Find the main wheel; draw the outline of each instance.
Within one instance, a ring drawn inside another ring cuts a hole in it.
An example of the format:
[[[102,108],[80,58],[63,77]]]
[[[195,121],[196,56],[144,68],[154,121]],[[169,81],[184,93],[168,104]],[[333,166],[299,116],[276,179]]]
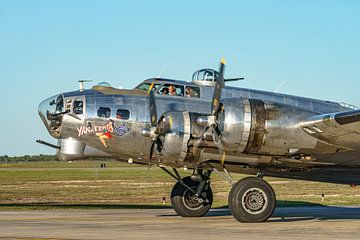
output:
[[[275,208],[276,202],[276,197],[274,191],[270,185],[265,181],[259,178],[253,177],[248,177],[237,182],[232,188],[229,194],[228,202],[230,210],[234,218],[241,222],[261,222],[265,221],[272,215]]]
[[[212,191],[210,186],[208,184],[201,195],[202,196],[196,197],[194,193],[184,186],[178,181],[173,188],[171,194],[171,202],[172,206],[177,214],[183,217],[199,217],[203,216],[208,212],[212,205],[213,197]],[[196,192],[198,187],[199,183],[191,180],[189,176],[182,179],[185,184]]]

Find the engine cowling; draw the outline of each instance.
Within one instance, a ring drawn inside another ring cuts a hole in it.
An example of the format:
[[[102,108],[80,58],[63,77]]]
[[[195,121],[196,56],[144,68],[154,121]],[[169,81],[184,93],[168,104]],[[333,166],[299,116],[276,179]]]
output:
[[[291,152],[297,149],[313,149],[317,142],[307,134],[297,127],[298,123],[314,114],[292,106],[270,102],[265,102],[261,100],[244,98],[240,99],[235,99],[222,99],[223,109],[219,116],[219,120],[218,127],[222,134],[218,147],[225,151],[249,154],[270,155],[287,155]]]
[[[186,111],[174,111],[172,112],[164,113],[159,124],[159,130],[160,134],[159,137],[162,144],[161,152],[157,154],[158,158],[165,162],[174,162],[172,163],[184,162],[188,151],[188,141],[190,140],[191,132],[190,114]]]
[[[313,138],[297,127],[298,123],[314,114],[292,106],[254,99],[238,98],[222,99],[222,108],[218,116],[217,123],[217,127],[220,132],[220,139],[214,138],[214,142],[211,146],[201,143],[202,140],[209,142],[209,140],[204,133],[209,133],[211,128],[199,120],[207,119],[208,116],[200,115],[197,113],[190,113],[186,111],[172,112],[164,113],[162,122],[159,126],[161,134],[159,136],[163,145],[160,153],[155,156],[163,162],[171,163],[181,163],[195,160],[200,157],[202,148],[212,147],[216,146],[221,150],[237,155],[244,154],[255,155],[282,156],[295,154],[302,149],[315,149],[317,141]],[[199,144],[195,152],[196,144]]]

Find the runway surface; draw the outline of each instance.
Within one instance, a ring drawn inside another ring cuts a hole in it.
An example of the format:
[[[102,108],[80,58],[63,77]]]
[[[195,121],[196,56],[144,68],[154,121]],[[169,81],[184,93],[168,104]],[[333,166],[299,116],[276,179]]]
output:
[[[227,209],[213,210],[206,216],[202,218],[183,218],[176,215],[172,209],[139,209],[91,210],[60,210],[0,211],[0,239],[104,239],[195,239],[318,239],[359,239],[360,233],[360,207],[292,207],[290,208],[277,208],[273,217],[268,222],[248,224],[240,223],[234,220]]]

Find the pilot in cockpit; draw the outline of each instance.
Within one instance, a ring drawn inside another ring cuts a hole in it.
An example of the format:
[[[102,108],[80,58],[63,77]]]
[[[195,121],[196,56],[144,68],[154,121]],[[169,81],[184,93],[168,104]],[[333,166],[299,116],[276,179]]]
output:
[[[170,85],[168,89],[169,89],[169,95],[173,96],[177,96],[176,88],[172,85]]]
[[[161,95],[169,95],[169,89],[166,87],[162,88],[160,91]]]

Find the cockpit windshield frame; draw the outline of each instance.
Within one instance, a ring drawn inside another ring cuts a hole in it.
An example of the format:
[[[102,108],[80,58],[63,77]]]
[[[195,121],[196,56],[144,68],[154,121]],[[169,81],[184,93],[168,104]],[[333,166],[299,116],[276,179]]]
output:
[[[164,96],[179,97],[183,97],[200,98],[200,93],[201,89],[199,86],[195,86],[191,84],[182,84],[182,83],[166,81],[162,82],[157,82],[153,81],[155,82],[144,82],[135,87],[135,89],[146,91],[148,92],[150,88],[151,85],[153,85],[152,89],[154,90],[155,95]]]

